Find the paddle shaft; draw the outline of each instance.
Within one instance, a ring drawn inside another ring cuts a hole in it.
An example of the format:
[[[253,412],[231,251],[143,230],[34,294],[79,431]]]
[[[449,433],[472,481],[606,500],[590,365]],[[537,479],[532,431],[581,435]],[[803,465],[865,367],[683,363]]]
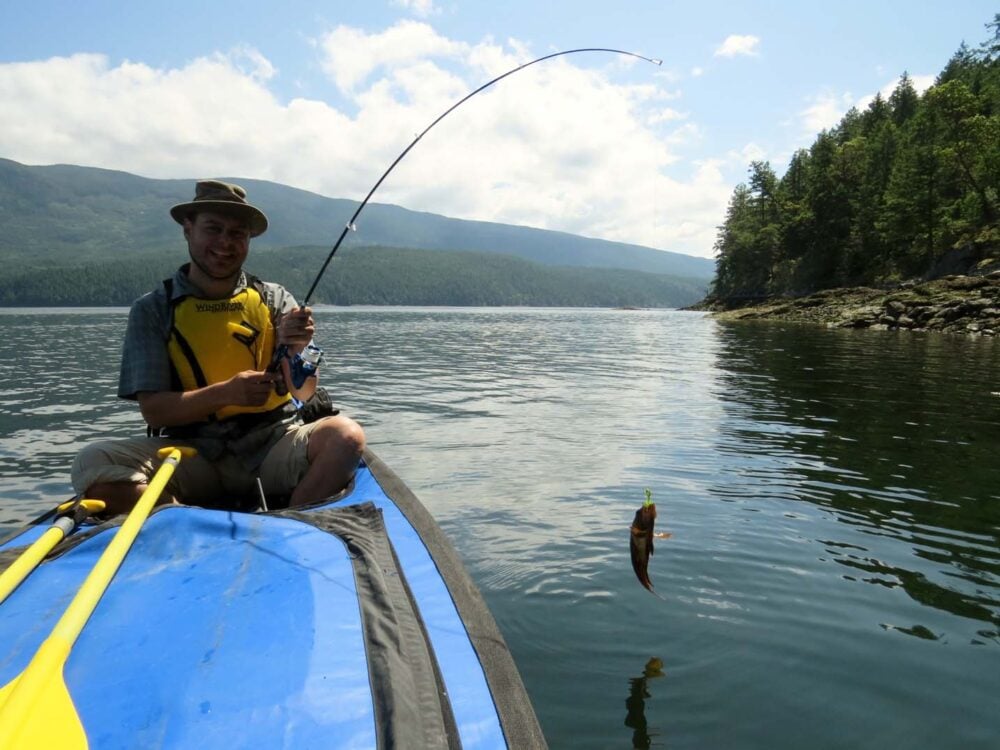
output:
[[[10,693],[0,707],[0,749],[17,746],[15,742],[28,721],[33,710],[40,710],[37,705],[40,695],[53,679],[62,680],[61,670],[74,644],[130,549],[142,526],[173,473],[182,455],[193,455],[193,449],[166,448],[159,453],[165,456],[163,463],[122,525],[47,638],[41,645],[26,669],[16,678]]]
[[[87,578],[71,604],[53,630],[52,635],[64,638],[73,645],[120,566],[132,545],[142,526],[172,475],[181,457],[180,449],[173,448],[165,458],[161,466]]]
[[[0,576],[0,602],[4,601],[58,543],[70,532],[75,525],[71,517],[61,517],[52,526],[8,567]]]
[[[104,508],[104,502],[83,499],[77,506],[67,502],[73,513],[58,517],[50,528],[14,561],[0,576],[0,604],[6,599],[62,539],[73,531],[79,523],[91,513]]]

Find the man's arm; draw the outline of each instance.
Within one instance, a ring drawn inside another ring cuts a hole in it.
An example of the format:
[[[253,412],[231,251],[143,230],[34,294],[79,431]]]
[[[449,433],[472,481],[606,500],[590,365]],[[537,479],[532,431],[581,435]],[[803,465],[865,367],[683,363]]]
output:
[[[135,394],[145,422],[154,428],[176,426],[206,421],[210,415],[227,406],[260,406],[265,403],[277,379],[282,375],[248,370],[239,373],[226,381],[189,391],[141,391]]]

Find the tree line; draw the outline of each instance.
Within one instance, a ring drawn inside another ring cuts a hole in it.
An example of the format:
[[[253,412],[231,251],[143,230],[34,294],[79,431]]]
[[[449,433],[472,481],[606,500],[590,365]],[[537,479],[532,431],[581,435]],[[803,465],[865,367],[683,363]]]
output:
[[[338,252],[314,293],[311,302],[347,305],[641,307],[681,307],[694,304],[704,296],[707,287],[703,281],[667,275],[617,269],[548,266],[512,256],[489,253],[373,247],[348,247]],[[186,258],[177,248],[145,256],[67,266],[24,268],[11,265],[0,267],[0,306],[125,306],[162,283]],[[246,269],[260,278],[282,284],[298,297],[305,295],[330,249],[323,246],[251,250]]]
[[[930,88],[920,95],[906,72],[888,99],[877,94],[864,111],[852,107],[835,128],[821,132],[809,148],[796,151],[780,179],[767,161],[751,162],[748,180],[735,188],[716,242],[717,270],[709,298],[736,304],[747,299],[783,295],[802,295],[822,289],[861,285],[882,286],[931,275],[950,264],[963,269],[1000,245],[1000,13],[987,26],[993,37],[973,50],[963,43]]]

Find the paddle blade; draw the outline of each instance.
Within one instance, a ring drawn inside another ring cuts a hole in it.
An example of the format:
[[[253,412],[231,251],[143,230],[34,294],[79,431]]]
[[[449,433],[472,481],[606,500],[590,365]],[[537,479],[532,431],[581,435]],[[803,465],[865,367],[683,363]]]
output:
[[[31,671],[36,667],[34,661],[24,672],[0,689],[0,750],[23,750],[49,748],[64,750],[86,750],[88,743],[86,734],[66,686],[60,664],[43,679],[33,679],[42,676]]]

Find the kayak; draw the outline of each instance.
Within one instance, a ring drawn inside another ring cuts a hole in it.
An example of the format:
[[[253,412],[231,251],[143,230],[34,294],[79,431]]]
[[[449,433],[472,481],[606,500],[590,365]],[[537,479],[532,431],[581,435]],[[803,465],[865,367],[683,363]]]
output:
[[[239,512],[178,505],[158,507],[149,516],[66,659],[62,676],[91,748],[545,748],[544,738],[509,650],[482,597],[439,526],[405,484],[370,450],[345,494],[310,507],[263,512]],[[23,672],[122,523],[120,519],[74,529],[0,606],[0,685],[6,685]],[[5,567],[52,526],[44,516],[0,542],[0,569]]]

